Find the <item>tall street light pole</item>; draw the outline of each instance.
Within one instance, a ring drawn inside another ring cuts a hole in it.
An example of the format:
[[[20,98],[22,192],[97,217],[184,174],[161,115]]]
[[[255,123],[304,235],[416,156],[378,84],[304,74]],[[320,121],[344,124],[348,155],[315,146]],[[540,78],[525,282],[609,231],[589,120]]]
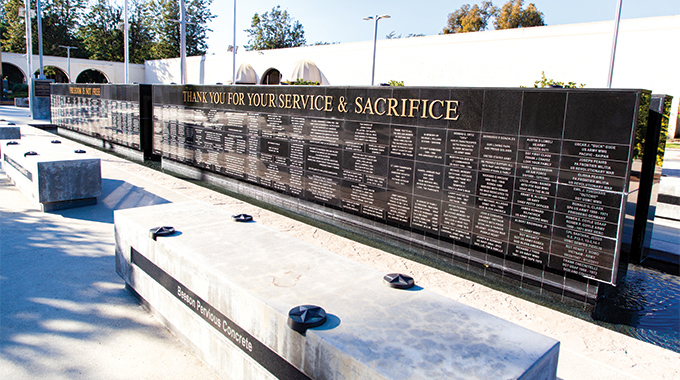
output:
[[[179,0],[180,6],[180,19],[176,20],[172,19],[168,21],[176,22],[180,24],[180,68],[181,72],[180,75],[180,79],[181,84],[186,84],[186,24],[192,24],[186,21],[186,13],[185,0]]]
[[[181,38],[180,42],[181,66],[181,84],[186,84],[186,13],[185,0],[180,0],[180,30]]]
[[[372,72],[371,81],[371,86],[375,85],[374,84],[375,72],[376,53],[377,41],[377,37],[378,21],[381,19],[387,19],[392,17],[389,15],[378,15],[374,16],[363,17],[363,20],[374,20],[374,27],[373,50]]]
[[[59,47],[67,49],[67,66],[69,83],[74,83],[71,79],[71,72],[70,57],[70,53],[71,49],[77,49],[77,47],[59,45]]]
[[[43,63],[43,53],[42,30],[42,19],[41,0],[37,0],[37,17],[38,37],[39,59],[39,79],[46,79],[44,74]]]
[[[30,110],[31,118],[33,117],[33,111],[32,90],[33,84],[32,77],[33,79],[32,64],[32,42],[31,19],[31,15],[30,0],[24,0],[24,6],[25,4],[24,13],[25,18],[26,40],[27,71],[26,74],[26,82],[28,86],[29,110]]]
[[[125,84],[129,84],[129,34],[128,11],[128,0],[125,0],[124,9],[124,26],[123,24],[124,30],[124,74]]]
[[[236,70],[235,66],[236,58],[236,49],[237,51],[236,42],[236,0],[233,1],[234,4],[234,8],[233,27],[233,38],[232,65],[232,85],[235,85]]]
[[[612,83],[614,65],[616,48],[617,44],[619,26],[621,14],[622,0],[619,0],[617,3],[616,15],[614,33],[611,54],[609,73],[607,83],[607,87],[610,88]]]

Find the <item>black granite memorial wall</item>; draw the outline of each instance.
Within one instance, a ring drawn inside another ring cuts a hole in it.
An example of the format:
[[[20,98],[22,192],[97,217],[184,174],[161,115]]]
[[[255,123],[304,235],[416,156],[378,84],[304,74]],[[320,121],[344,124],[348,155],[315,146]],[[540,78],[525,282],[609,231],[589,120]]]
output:
[[[144,152],[144,158],[151,159],[152,149],[152,119],[150,106],[151,100],[151,85],[74,84],[51,84],[51,117],[52,123],[62,128],[95,138],[107,143],[114,144],[135,150]]]
[[[196,167],[312,203],[364,221],[370,233],[386,233],[438,261],[498,274],[576,298],[594,300],[600,283],[615,284],[619,276],[623,243],[622,238],[632,170],[635,157],[636,131],[646,117],[650,93],[642,90],[447,88],[373,88],[297,86],[154,86],[154,152],[169,161]]]

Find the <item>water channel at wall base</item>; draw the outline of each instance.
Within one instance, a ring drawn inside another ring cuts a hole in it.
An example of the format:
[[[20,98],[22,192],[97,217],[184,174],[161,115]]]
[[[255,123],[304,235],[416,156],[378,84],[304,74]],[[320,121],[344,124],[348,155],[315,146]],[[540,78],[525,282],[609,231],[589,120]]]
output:
[[[637,265],[629,265],[628,272],[624,280],[615,288],[610,288],[600,296],[592,315],[596,322],[603,326],[643,341],[680,353],[680,277]]]

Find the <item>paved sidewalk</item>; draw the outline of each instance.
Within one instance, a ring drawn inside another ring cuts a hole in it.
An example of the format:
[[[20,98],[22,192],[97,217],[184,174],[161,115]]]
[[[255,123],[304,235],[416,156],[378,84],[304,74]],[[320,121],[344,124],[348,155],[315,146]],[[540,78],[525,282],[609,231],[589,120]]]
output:
[[[113,219],[113,210],[154,204],[189,199],[138,178],[133,179],[134,185],[128,180],[133,176],[125,172],[125,162],[102,157],[103,193],[97,205],[44,214],[12,185],[0,169],[0,379],[14,380],[33,379],[195,379],[208,380],[217,378],[208,368],[165,328],[126,290],[120,277],[115,273]],[[31,134],[46,134],[36,129],[21,127],[25,139]],[[64,144],[73,144],[61,137]],[[120,164],[112,166],[111,159]]]
[[[420,285],[458,301],[559,340],[561,344],[558,374],[559,379],[680,379],[680,354],[658,347],[434,269],[343,238],[136,164],[61,138],[63,143],[82,148],[102,159],[103,193],[97,205],[48,213],[39,212],[0,172],[0,379],[215,379],[213,373],[176,339],[125,290],[123,282],[114,271],[113,210],[169,202],[200,200],[222,207],[234,213],[249,213],[262,223],[385,272],[400,272],[414,276]],[[20,123],[26,120],[27,110],[0,106],[0,117]],[[54,135],[22,125],[23,136],[50,138]]]

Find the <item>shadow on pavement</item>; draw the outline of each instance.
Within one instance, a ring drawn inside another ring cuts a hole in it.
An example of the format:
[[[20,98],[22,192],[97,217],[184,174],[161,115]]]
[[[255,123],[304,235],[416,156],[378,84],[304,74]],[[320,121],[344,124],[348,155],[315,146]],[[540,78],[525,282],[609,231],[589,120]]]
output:
[[[99,197],[97,205],[69,209],[57,211],[52,213],[69,218],[93,221],[105,223],[113,223],[113,211],[131,208],[148,206],[167,203],[171,202],[150,192],[149,192],[140,187],[132,185],[124,181],[102,178],[102,189],[103,195]]]

